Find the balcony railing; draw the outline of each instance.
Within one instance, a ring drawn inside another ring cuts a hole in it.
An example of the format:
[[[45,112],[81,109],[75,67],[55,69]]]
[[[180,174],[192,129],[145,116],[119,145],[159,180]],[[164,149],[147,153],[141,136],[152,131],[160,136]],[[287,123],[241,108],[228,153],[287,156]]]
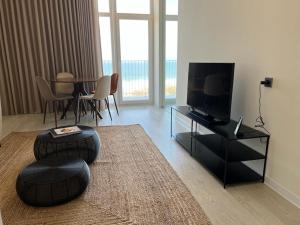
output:
[[[126,100],[148,100],[149,98],[149,65],[147,60],[122,60],[121,62],[122,80],[122,89],[123,99]]]
[[[122,90],[123,100],[145,100],[149,99],[149,62],[146,60],[122,60],[121,64],[121,68],[122,74],[121,73],[122,85]],[[176,88],[176,76],[177,64],[176,60],[166,60],[166,82],[165,87],[166,93],[166,97],[170,98],[175,96]],[[113,73],[112,60],[103,60],[103,71],[105,75],[110,75]]]
[[[175,98],[176,94],[176,84],[177,66],[177,60],[166,60],[165,65],[165,94],[166,98]]]

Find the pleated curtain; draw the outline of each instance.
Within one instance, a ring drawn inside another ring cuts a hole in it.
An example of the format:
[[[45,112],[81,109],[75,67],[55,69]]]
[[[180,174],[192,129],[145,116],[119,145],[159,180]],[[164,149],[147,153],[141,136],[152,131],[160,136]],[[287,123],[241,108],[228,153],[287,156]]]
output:
[[[95,78],[99,76],[99,64],[100,62],[97,43],[97,18],[95,10],[97,2],[94,0],[0,0],[0,90],[3,113],[5,115],[28,113],[38,113],[42,111],[42,102],[35,81],[35,76],[41,76],[49,80],[54,79],[57,73],[62,72],[72,72],[77,78],[90,77]]]

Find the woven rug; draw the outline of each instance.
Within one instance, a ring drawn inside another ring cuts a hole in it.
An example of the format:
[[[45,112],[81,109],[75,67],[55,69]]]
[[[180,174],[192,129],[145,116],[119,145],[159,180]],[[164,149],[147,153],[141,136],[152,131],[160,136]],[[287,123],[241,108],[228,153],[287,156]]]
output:
[[[187,224],[206,225],[210,224],[209,219],[183,183],[144,131],[142,127],[138,125],[125,126],[97,127],[102,143],[102,149],[96,161],[90,165],[91,175],[91,181],[86,191],[78,198],[66,204],[47,208],[38,208],[25,205],[18,197],[15,190],[16,177],[23,168],[34,161],[33,148],[33,143],[38,132],[12,133],[3,140],[0,150],[0,207],[4,225],[23,224],[33,225],[44,224],[74,225],[79,224],[146,224],[179,225]]]

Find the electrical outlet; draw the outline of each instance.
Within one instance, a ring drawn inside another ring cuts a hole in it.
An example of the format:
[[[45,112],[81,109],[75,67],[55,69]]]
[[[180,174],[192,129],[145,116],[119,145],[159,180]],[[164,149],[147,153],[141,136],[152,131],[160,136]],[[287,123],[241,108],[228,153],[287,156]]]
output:
[[[261,81],[261,85],[262,84],[266,87],[270,87],[271,88],[273,84],[273,78],[269,77],[266,77],[264,81]]]

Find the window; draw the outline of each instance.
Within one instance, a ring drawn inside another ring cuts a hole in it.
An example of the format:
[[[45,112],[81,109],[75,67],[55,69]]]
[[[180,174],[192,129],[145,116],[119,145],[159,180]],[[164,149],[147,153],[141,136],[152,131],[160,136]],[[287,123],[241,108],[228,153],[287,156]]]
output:
[[[165,19],[166,17],[165,26],[165,95],[164,95],[166,100],[172,99],[176,99],[176,88],[177,66],[177,47],[178,25],[178,0],[166,0],[166,6]]]
[[[102,66],[104,75],[109,75],[115,72],[120,73],[120,85],[118,91],[118,99],[121,103],[134,102],[149,102],[153,101],[154,79],[154,65],[153,61],[154,55],[154,39],[153,8],[154,0],[98,0],[99,23],[102,55]],[[164,68],[160,67],[160,72],[162,68],[165,74],[158,74],[164,77],[164,80],[159,79],[160,85],[165,87],[159,90],[160,102],[174,101],[176,94],[177,60],[178,6],[178,0],[164,0],[154,1],[158,4],[161,1],[165,4],[165,12],[159,11],[164,14],[164,20],[160,22],[160,26],[164,26],[163,34],[159,37],[164,37],[161,41],[165,43],[165,49],[159,54],[164,54]]]
[[[173,98],[173,100],[176,96],[176,88],[177,66],[177,21],[166,21],[165,34],[165,40],[166,38],[165,47],[165,97],[168,99]]]
[[[109,4],[109,0],[98,0],[98,12],[104,12],[108,13],[110,10]]]
[[[142,14],[149,14],[150,12],[150,0],[118,0],[116,1],[117,5],[117,12],[120,13],[125,13]]]
[[[178,0],[166,0],[166,15],[178,15]]]
[[[121,60],[122,82],[122,92],[123,100],[149,100],[149,54],[148,45],[149,41],[148,24],[148,20],[126,20],[122,19],[120,22],[120,40]]]
[[[100,37],[101,43],[102,60],[103,72],[104,75],[110,75],[113,73],[112,54],[111,32],[111,21],[110,17],[100,17],[99,19],[99,23],[101,35]]]
[[[98,4],[99,20],[103,71],[104,75],[109,75],[116,71],[121,75],[118,98],[122,103],[131,102],[147,102],[152,101],[153,83],[153,75],[152,73],[153,61],[151,56],[152,52],[153,33],[151,4],[153,0],[98,0]]]

